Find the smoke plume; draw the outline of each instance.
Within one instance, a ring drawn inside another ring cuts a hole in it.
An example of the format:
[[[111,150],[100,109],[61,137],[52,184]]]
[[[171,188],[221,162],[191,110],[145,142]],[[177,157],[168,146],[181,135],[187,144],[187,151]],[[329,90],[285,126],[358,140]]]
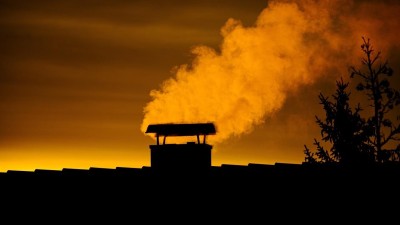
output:
[[[153,99],[144,107],[144,118],[140,128],[144,132],[149,124],[162,123],[181,123],[214,122],[217,128],[217,135],[209,138],[212,143],[219,143],[229,138],[251,132],[254,127],[262,123],[268,117],[279,111],[288,96],[324,77],[346,73],[347,65],[359,61],[361,37],[366,36],[383,45],[377,47],[384,50],[390,47],[390,43],[399,43],[397,32],[400,28],[397,17],[400,9],[398,3],[385,4],[378,1],[367,2],[338,0],[334,1],[273,1],[262,11],[254,25],[249,27],[243,26],[239,20],[229,18],[221,30],[223,40],[218,50],[205,46],[198,46],[193,49],[194,59],[191,64],[179,66],[174,76],[164,82],[159,90],[152,90],[150,94]]]

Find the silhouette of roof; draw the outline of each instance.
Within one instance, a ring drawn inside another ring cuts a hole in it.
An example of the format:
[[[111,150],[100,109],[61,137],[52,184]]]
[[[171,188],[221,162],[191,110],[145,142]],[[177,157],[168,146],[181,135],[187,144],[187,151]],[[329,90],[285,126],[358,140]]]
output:
[[[13,170],[9,170],[5,172],[0,172],[0,180],[6,177],[21,176],[48,177],[58,175],[63,176],[82,177],[80,176],[92,177],[93,175],[105,178],[112,176],[116,176],[121,178],[138,177],[148,177],[159,178],[158,174],[167,175],[184,175],[185,178],[192,174],[195,179],[198,174],[194,172],[202,172],[210,178],[230,176],[243,175],[254,178],[292,178],[296,177],[301,178],[308,178],[313,179],[317,177],[324,178],[334,179],[342,177],[347,178],[352,176],[357,177],[368,177],[391,178],[400,176],[400,163],[392,163],[376,164],[357,167],[343,167],[339,165],[310,164],[304,163],[300,164],[282,163],[277,163],[273,164],[260,164],[250,163],[246,165],[222,164],[219,166],[210,166],[209,169],[199,168],[199,171],[188,168],[184,166],[179,166],[171,170],[160,170],[148,166],[144,166],[140,168],[124,167],[107,168],[91,167],[87,169],[65,168],[59,170],[37,169],[33,171]]]
[[[146,133],[156,133],[156,135],[165,136],[182,136],[203,135],[209,135],[217,133],[215,127],[213,123],[205,123],[183,124],[174,124],[170,123],[168,124],[152,124],[147,127]]]
[[[289,216],[294,215],[304,208],[310,212],[308,204],[314,204],[324,210],[334,206],[362,209],[376,207],[376,200],[388,206],[397,201],[398,179],[400,172],[400,164],[387,165],[381,164],[363,168],[343,168],[338,165],[317,165],[277,163],[273,164],[251,164],[245,165],[223,164],[219,166],[212,166],[206,171],[200,172],[181,167],[176,170],[158,170],[151,167],[133,168],[127,167],[78,169],[66,168],[59,170],[12,171],[0,172],[0,190],[2,191],[3,217],[15,212],[22,216],[40,215],[40,219],[54,219],[54,213],[60,213],[68,219],[81,219],[85,215],[92,221],[108,219],[138,222],[138,215],[145,215],[147,220],[158,219],[159,215],[173,216],[177,213],[189,211],[198,215],[194,219],[205,218],[209,221],[208,215],[227,209],[236,215],[227,214],[224,218],[238,219],[236,214],[246,215],[246,219],[251,218],[255,212],[260,212],[263,217],[270,216],[271,209],[277,209],[276,214]],[[211,210],[198,210],[206,203]],[[384,215],[378,217],[385,218],[389,215],[397,215],[395,211]],[[10,203],[21,203],[23,207],[17,208]],[[362,218],[356,213],[357,219]],[[250,209],[252,214],[247,216]],[[12,216],[14,220],[19,218]]]

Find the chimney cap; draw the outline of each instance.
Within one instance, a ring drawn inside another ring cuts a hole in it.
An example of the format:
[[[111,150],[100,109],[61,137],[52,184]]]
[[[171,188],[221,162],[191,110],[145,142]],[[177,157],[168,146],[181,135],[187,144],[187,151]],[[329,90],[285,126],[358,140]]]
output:
[[[188,124],[190,123],[178,124],[171,123],[167,123],[163,124],[149,124],[145,133],[154,133],[158,136],[185,136],[206,135],[212,135],[216,134],[216,129],[213,123],[196,123]]]

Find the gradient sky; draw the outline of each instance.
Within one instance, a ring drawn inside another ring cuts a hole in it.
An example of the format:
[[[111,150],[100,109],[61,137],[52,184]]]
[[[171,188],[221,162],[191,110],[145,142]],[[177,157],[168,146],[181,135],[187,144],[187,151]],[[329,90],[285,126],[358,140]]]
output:
[[[88,0],[50,1],[40,0],[34,1],[0,0],[0,171],[17,170],[106,167],[141,167],[150,165],[149,145],[155,143],[153,139],[144,135],[140,129],[144,116],[144,107],[151,101],[150,92],[160,88],[164,81],[174,76],[177,66],[191,63],[194,57],[191,51],[195,46],[204,45],[219,51],[223,38],[221,29],[230,18],[241,21],[243,27],[253,27],[261,12],[270,4],[264,0],[221,0],[155,1],[134,0],[96,1]],[[331,58],[332,64],[314,71],[322,75],[313,77],[311,81],[297,87],[295,91],[285,93],[286,99],[277,110],[263,117],[262,121],[243,134],[232,136],[215,145],[212,160],[212,165],[257,163],[272,164],[276,162],[299,163],[304,161],[303,144],[311,145],[314,137],[319,137],[319,130],[315,122],[315,115],[322,115],[323,111],[318,103],[318,95],[321,91],[327,95],[333,94],[335,81],[341,74],[347,77],[345,64],[338,60],[343,55],[339,54]],[[345,45],[351,57],[360,53],[361,35],[370,35],[382,49],[395,71],[400,71],[398,4],[394,1],[354,1],[343,11],[344,15],[337,20],[339,9],[325,18],[334,18],[338,25],[329,28],[331,51],[337,53]],[[307,1],[297,1],[301,8],[308,5]],[[337,0],[335,6],[350,2]],[[363,2],[370,2],[377,7],[365,6]],[[315,12],[305,7],[304,14]],[[358,58],[352,57],[350,63],[359,62]],[[380,11],[369,15],[372,8]],[[399,86],[397,77],[393,84]],[[368,13],[368,18],[362,16]]]

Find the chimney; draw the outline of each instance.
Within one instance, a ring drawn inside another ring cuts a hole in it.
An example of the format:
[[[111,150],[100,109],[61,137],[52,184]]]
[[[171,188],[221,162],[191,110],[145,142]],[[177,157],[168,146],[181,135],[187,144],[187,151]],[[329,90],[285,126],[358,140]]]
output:
[[[158,171],[203,171],[207,170],[208,171],[211,166],[211,154],[212,146],[206,143],[206,139],[207,135],[213,135],[217,133],[213,123],[178,124],[170,124],[152,124],[147,127],[146,133],[154,133],[156,137],[156,145],[150,145],[151,157],[151,168]],[[173,136],[197,136],[197,142],[188,142],[185,144],[176,144],[166,143],[166,138]]]

